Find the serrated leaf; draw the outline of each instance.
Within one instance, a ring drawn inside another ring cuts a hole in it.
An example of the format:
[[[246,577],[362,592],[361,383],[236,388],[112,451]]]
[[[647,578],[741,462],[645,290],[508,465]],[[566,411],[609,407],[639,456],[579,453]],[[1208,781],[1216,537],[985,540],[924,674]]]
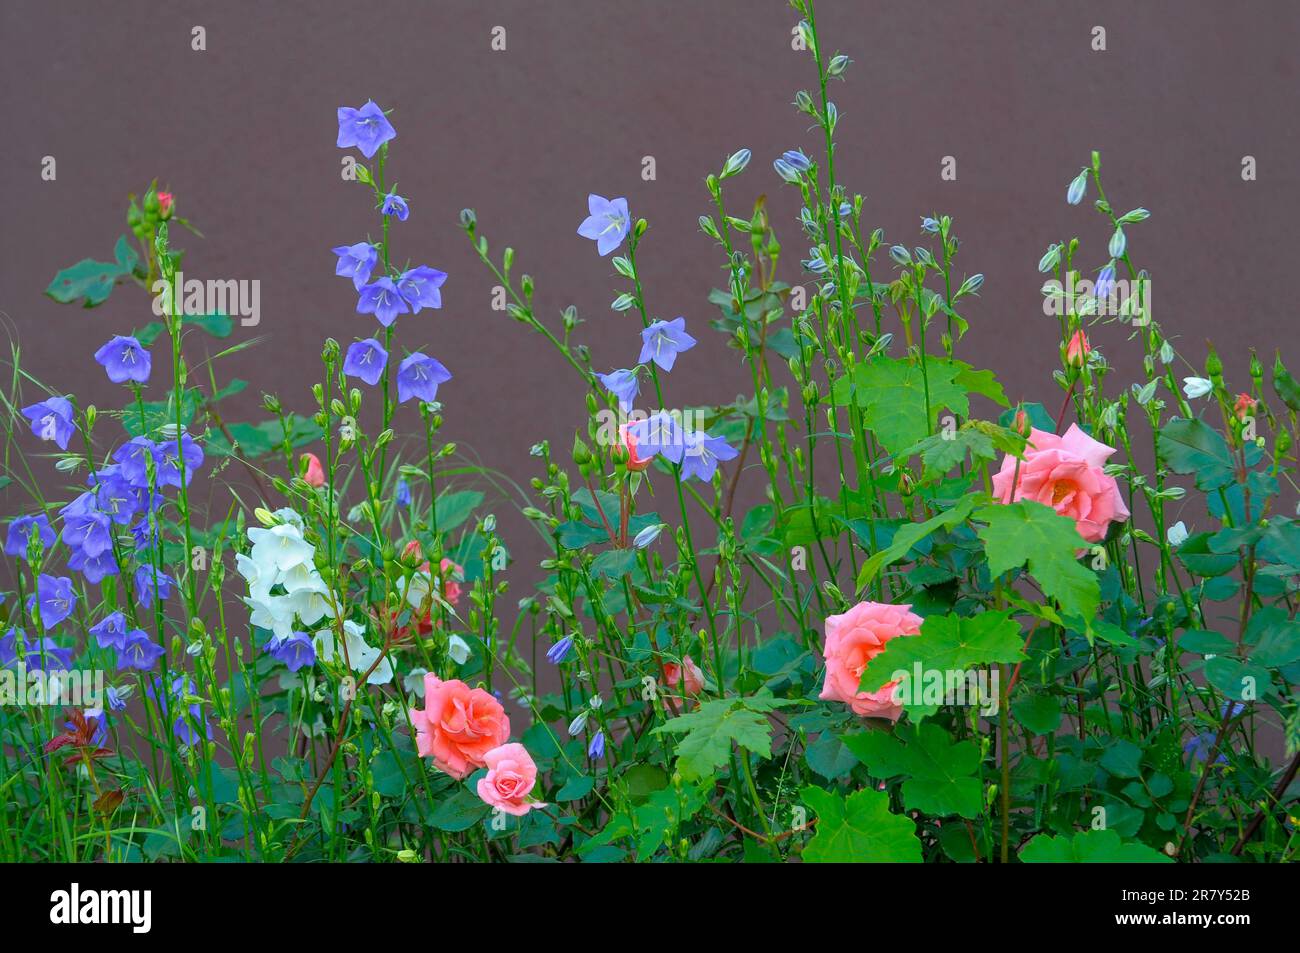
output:
[[[1158,433],[1157,448],[1159,459],[1176,473],[1195,476],[1196,486],[1203,491],[1215,490],[1234,482],[1235,470],[1230,449],[1222,436],[1202,420],[1175,417],[1163,424]]]
[[[776,708],[794,705],[796,701],[760,695],[746,698],[737,697],[717,699],[700,704],[694,711],[681,715],[654,729],[653,734],[682,735],[675,748],[679,771],[689,780],[707,777],[729,762],[733,743],[766,759],[771,757],[771,726],[766,714]]]
[[[1123,842],[1118,834],[1111,830],[1090,830],[1068,835],[1038,834],[1020,850],[1020,860],[1029,863],[1171,863],[1171,858],[1142,843]]]
[[[891,639],[883,651],[868,663],[861,676],[860,691],[876,692],[902,672],[908,678],[918,664],[921,671],[963,672],[987,664],[1023,661],[1023,638],[1019,627],[1006,612],[985,612],[965,618],[956,615],[932,616],[925,619],[918,635]]]
[[[934,724],[913,725],[905,722],[892,734],[876,731],[844,735],[843,742],[875,777],[886,778],[905,775],[902,790],[905,807],[939,816],[956,815],[969,818],[979,817],[982,807],[982,786],[976,774],[980,763],[980,752],[976,744],[969,741],[953,742],[945,730]]]
[[[815,835],[803,850],[803,858],[809,862],[852,863],[872,862],[919,863],[923,859],[914,824],[908,817],[890,813],[888,794],[868,789],[856,791],[845,798],[816,786],[803,787],[801,794],[803,801],[816,812],[817,820]]]
[[[1013,568],[1025,566],[1047,595],[1056,600],[1067,613],[1091,621],[1101,601],[1097,575],[1079,563],[1077,553],[1088,545],[1078,533],[1074,521],[1035,501],[1021,501],[1013,504],[996,504],[985,507],[975,514],[975,518],[988,524],[977,531],[985,546],[990,575],[997,576]]]
[[[891,543],[887,548],[874,554],[863,564],[857,579],[857,589],[861,590],[886,566],[905,557],[911,548],[927,536],[942,528],[950,528],[964,521],[979,503],[988,498],[980,495],[972,494],[961,498],[953,507],[921,523],[910,523],[900,527],[895,534]]]
[[[964,418],[970,411],[965,388],[955,383],[961,369],[942,359],[928,359],[924,371],[919,362],[903,359],[892,359],[882,355],[857,367],[850,388],[847,377],[836,383],[834,397],[837,403],[848,403],[850,389],[853,398],[862,409],[864,423],[891,453],[898,454],[933,432],[941,409],[948,408]],[[927,418],[927,393],[929,414]]]

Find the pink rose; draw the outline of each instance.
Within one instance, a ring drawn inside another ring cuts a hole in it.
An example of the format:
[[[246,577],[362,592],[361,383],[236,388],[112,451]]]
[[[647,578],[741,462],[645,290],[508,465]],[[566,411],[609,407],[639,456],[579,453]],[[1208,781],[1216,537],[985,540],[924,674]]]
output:
[[[501,704],[488,692],[479,688],[471,688],[461,680],[443,681],[431,673],[425,675],[425,710],[411,709],[409,715],[417,734],[417,749],[420,757],[432,757],[439,769],[456,778],[463,779],[476,769],[485,765],[488,752],[504,743],[510,735],[509,721]]]
[[[621,442],[628,455],[626,466],[629,471],[639,472],[647,469],[652,461],[651,457],[643,458],[638,455],[636,437],[630,432],[631,424],[626,423],[620,426],[619,434]]]
[[[464,569],[450,559],[444,558],[440,561],[440,578],[442,582],[444,600],[453,606],[457,605],[461,596],[461,584],[456,580],[457,574],[463,578]],[[428,564],[424,567],[427,572]]]
[[[1063,437],[1035,429],[1031,430],[1023,460],[1019,461],[1009,455],[1004,458],[1000,471],[993,477],[994,496],[999,502],[1010,503],[1028,499],[1050,506],[1058,513],[1074,520],[1081,536],[1091,543],[1104,539],[1110,522],[1124,522],[1129,516],[1115,479],[1103,472],[1104,463],[1116,450],[1093,439],[1072,424]]]
[[[897,683],[892,681],[875,692],[859,691],[860,678],[869,661],[882,652],[887,642],[895,637],[918,635],[923,619],[910,611],[911,605],[894,605],[863,600],[843,614],[829,616],[825,621],[826,637],[824,652],[826,663],[825,681],[819,698],[846,702],[858,716],[885,718],[895,722],[902,713],[902,707],[894,702],[893,692]]]
[[[324,486],[326,482],[326,476],[320,459],[314,453],[307,453],[302,456],[307,464],[303,479],[310,485],[317,488]]]
[[[487,804],[504,812],[517,816],[524,816],[530,809],[544,807],[545,803],[528,800],[528,796],[536,784],[537,766],[522,744],[507,743],[486,752],[485,762],[489,772],[477,782],[477,795]]]
[[[701,694],[704,687],[704,679],[703,672],[688,655],[683,657],[681,664],[673,663],[665,663],[664,672],[668,686],[675,688],[681,681],[685,669],[685,693],[693,695]]]

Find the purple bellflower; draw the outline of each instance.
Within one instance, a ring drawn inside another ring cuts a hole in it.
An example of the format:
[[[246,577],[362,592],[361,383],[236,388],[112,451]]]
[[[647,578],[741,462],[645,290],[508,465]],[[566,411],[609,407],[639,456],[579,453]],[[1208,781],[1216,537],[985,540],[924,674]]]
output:
[[[632,409],[635,400],[639,393],[639,381],[635,371],[626,369],[620,369],[607,374],[597,374],[598,378],[610,393],[617,397],[621,409],[626,412]]]
[[[352,343],[346,353],[343,369],[345,375],[359,378],[370,386],[376,385],[383,375],[388,359],[388,353],[375,337]]]
[[[374,315],[383,326],[388,327],[393,323],[398,315],[410,312],[410,307],[391,278],[382,277],[361,288],[357,306],[357,313]]]
[[[609,200],[591,193],[588,198],[589,204],[589,215],[577,229],[580,236],[596,241],[598,253],[603,257],[619,246],[627,235],[630,227],[630,218],[626,197]]]
[[[148,380],[151,370],[151,355],[134,336],[118,336],[114,337],[95,352],[95,359],[105,370],[112,383],[124,383],[128,381],[143,383]]]
[[[453,378],[450,373],[439,361],[416,351],[401,362],[397,375],[398,395],[398,402],[402,404],[413,397],[425,402],[435,401],[438,386]]]
[[[696,340],[685,332],[685,317],[678,317],[670,321],[655,321],[641,331],[643,345],[637,361],[642,364],[652,361],[667,372],[672,370],[677,355],[695,346]]]
[[[353,281],[354,287],[358,292],[369,281],[374,268],[378,260],[378,249],[373,243],[363,242],[348,246],[344,245],[331,249],[338,258],[335,275],[349,278]]]
[[[76,430],[72,417],[73,411],[72,404],[63,397],[52,397],[44,401],[23,408],[20,413],[30,421],[32,433],[42,440],[55,442],[61,450],[66,450],[70,439]]]
[[[337,147],[342,148],[357,147],[367,159],[372,158],[382,145],[396,137],[396,132],[381,108],[371,100],[358,109],[340,106],[337,111],[338,125]]]
[[[425,307],[437,309],[441,307],[440,288],[448,277],[446,273],[428,266],[422,265],[402,273],[396,281],[397,288],[402,297],[411,307],[412,313],[417,314]]]
[[[41,540],[43,550],[48,551],[55,541],[57,537],[46,515],[42,514],[17,517],[9,525],[4,550],[5,554],[17,558],[27,559],[29,544],[34,534]]]

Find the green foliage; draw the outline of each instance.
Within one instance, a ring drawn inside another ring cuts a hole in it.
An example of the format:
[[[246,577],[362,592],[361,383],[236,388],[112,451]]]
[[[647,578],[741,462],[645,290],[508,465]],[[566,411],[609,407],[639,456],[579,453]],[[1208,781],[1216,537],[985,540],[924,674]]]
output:
[[[817,815],[816,833],[804,850],[804,858],[811,862],[838,863],[917,863],[922,859],[914,824],[909,818],[889,812],[889,797],[884,793],[868,789],[855,791],[846,797],[809,784],[801,790],[802,799]]]

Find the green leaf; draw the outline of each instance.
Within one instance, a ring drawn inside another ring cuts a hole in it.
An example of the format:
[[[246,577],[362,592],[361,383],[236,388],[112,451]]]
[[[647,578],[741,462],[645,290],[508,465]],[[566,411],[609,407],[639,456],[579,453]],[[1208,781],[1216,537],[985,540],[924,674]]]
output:
[[[920,363],[904,359],[892,359],[882,355],[857,367],[851,385],[853,397],[862,409],[865,425],[872,430],[885,448],[896,455],[933,432],[941,408],[949,408],[964,418],[970,411],[965,388],[955,382],[962,369],[949,362],[935,358],[928,359],[924,373]],[[836,384],[834,398],[837,403],[847,403],[849,378],[843,378]],[[927,418],[927,391],[929,414]]]
[[[983,664],[1023,661],[1023,638],[1019,627],[1006,612],[985,612],[965,618],[956,615],[930,616],[924,620],[919,635],[890,639],[883,651],[868,663],[861,677],[860,691],[876,692],[902,672],[909,678],[919,665],[920,671],[963,672]]]
[[[487,816],[490,807],[466,786],[460,786],[453,795],[438,803],[429,820],[429,824],[436,829],[451,832],[465,831],[474,826]]]
[[[455,491],[438,494],[435,510],[436,529],[441,533],[454,529],[466,521],[483,501],[484,493],[477,491]]]
[[[964,521],[979,503],[987,499],[981,495],[971,494],[962,498],[951,508],[921,523],[910,523],[899,528],[888,547],[874,554],[863,565],[857,580],[857,589],[861,590],[886,566],[905,557],[914,545],[940,528],[949,529]]]
[[[1049,597],[1056,599],[1066,612],[1091,621],[1100,603],[1099,584],[1095,573],[1079,563],[1076,553],[1088,545],[1079,534],[1073,520],[1055,513],[1049,506],[1033,501],[1023,501],[1011,504],[997,504],[984,507],[974,517],[989,524],[976,531],[985,544],[990,574],[995,577],[1011,569],[1024,565]]]
[[[636,567],[636,549],[610,549],[602,552],[596,556],[591,565],[591,573],[596,576],[620,577],[632,571]]]
[[[46,295],[60,303],[69,303],[83,298],[83,306],[89,308],[103,303],[108,298],[117,282],[131,274],[139,257],[124,236],[118,239],[115,249],[115,261],[110,263],[100,262],[87,258],[58,272],[45,291]]]
[[[969,392],[981,395],[1004,407],[1010,406],[1002,385],[997,380],[993,372],[989,370],[977,370],[964,362],[953,360],[951,363],[960,369],[955,382]]]
[[[578,775],[569,779],[555,795],[556,802],[566,802],[580,799],[590,793],[594,786],[594,778],[584,775]]]
[[[884,862],[919,863],[922,859],[920,845],[913,822],[908,817],[892,814],[889,810],[889,796],[883,792],[867,789],[857,791],[845,798],[816,786],[803,787],[801,794],[803,801],[817,813],[816,833],[804,849],[803,858],[810,862]]]
[[[1011,705],[1012,714],[1023,726],[1036,735],[1053,735],[1061,723],[1062,718],[1060,701],[1057,697],[1041,693],[1034,693],[1019,696]]]
[[[968,818],[976,818],[982,810],[982,785],[976,774],[980,764],[980,753],[976,743],[968,741],[953,742],[945,730],[934,724],[914,725],[904,722],[892,735],[883,731],[875,731],[844,735],[843,742],[866,766],[873,776],[885,779],[905,774],[902,790],[905,807],[939,816],[958,815]]]
[[[1197,488],[1205,492],[1225,487],[1235,479],[1233,460],[1227,444],[1220,434],[1202,420],[1173,417],[1160,428],[1157,441],[1157,451],[1160,460],[1176,473],[1187,475],[1194,474]]]
[[[766,713],[777,708],[797,704],[796,700],[776,699],[768,694],[744,698],[738,697],[718,699],[702,703],[692,712],[681,715],[654,729],[653,734],[682,735],[675,748],[679,769],[685,779],[692,780],[710,776],[729,761],[733,743],[766,759],[771,757],[771,726]]]
[[[1246,640],[1251,645],[1250,660],[1255,664],[1273,668],[1285,666],[1300,660],[1300,624],[1290,619],[1286,612],[1278,607],[1263,607],[1252,615],[1246,634]]]
[[[1021,849],[1019,856],[1022,861],[1029,863],[1171,863],[1171,858],[1144,844],[1132,842],[1124,843],[1118,834],[1110,830],[1087,830],[1070,836],[1039,834]]]

